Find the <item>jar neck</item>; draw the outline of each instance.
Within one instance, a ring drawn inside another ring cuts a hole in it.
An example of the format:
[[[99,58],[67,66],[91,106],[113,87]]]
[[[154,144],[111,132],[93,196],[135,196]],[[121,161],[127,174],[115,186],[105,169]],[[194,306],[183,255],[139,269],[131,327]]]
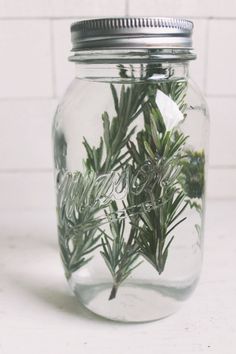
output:
[[[69,59],[75,62],[76,66],[76,77],[79,78],[103,80],[114,80],[122,78],[124,80],[152,80],[179,79],[177,78],[187,79],[189,72],[189,60],[195,59],[195,57],[190,50],[165,49],[153,50],[144,49],[142,50],[129,51],[119,50],[113,50],[89,51],[77,52]]]
[[[76,78],[85,79],[104,81],[109,81],[118,80],[122,78],[122,81],[130,81],[131,79],[137,81],[142,81],[151,80],[155,81],[171,79],[188,79],[189,73],[189,67],[188,63],[174,63],[142,64],[88,64],[76,63],[76,73],[75,71]]]

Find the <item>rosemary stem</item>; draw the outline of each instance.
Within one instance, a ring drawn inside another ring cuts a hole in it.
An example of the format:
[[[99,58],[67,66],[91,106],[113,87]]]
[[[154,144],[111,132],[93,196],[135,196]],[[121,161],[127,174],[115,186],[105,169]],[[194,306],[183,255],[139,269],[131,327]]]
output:
[[[127,256],[127,252],[128,248],[132,243],[135,236],[135,233],[133,227],[130,232],[130,234],[127,242],[125,248],[124,254],[124,258],[122,262],[121,263],[121,268],[122,270],[123,263]],[[120,275],[119,272],[116,278],[116,281],[113,285],[109,298],[109,300],[111,300],[115,298],[119,287],[119,282],[116,282],[119,281],[120,281]]]
[[[116,284],[114,284],[111,290],[110,297],[109,295],[109,300],[111,300],[115,298],[117,293],[118,287]]]

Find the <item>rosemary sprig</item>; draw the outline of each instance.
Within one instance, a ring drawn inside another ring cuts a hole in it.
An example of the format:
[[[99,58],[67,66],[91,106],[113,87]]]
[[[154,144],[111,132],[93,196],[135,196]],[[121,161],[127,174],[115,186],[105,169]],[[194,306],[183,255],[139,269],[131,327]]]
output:
[[[125,164],[130,160],[127,156],[127,151],[124,150],[127,143],[135,132],[135,127],[129,129],[131,125],[139,114],[142,112],[142,107],[146,93],[143,85],[132,84],[131,87],[126,87],[122,85],[119,99],[116,90],[113,84],[110,85],[113,98],[116,116],[110,119],[108,112],[104,112],[102,115],[103,127],[103,137],[100,138],[100,145],[96,148],[90,146],[85,137],[83,143],[87,153],[87,157],[85,164],[88,170],[92,170],[99,174],[105,173],[119,168],[121,164]],[[105,148],[105,154],[103,154],[104,146]]]
[[[58,198],[57,202],[58,208],[58,224],[59,242],[61,251],[61,255],[67,277],[69,278],[72,272],[76,271],[87,263],[92,258],[87,256],[101,245],[98,244],[102,233],[98,231],[98,227],[104,220],[100,217],[95,217],[97,213],[107,207],[111,199],[103,198],[112,183],[112,176],[106,176],[102,183],[98,181],[95,172],[84,174],[77,172],[75,173],[69,173],[65,174],[58,191]]]
[[[125,219],[120,219],[117,214],[118,210],[116,202],[113,201],[110,205],[110,215],[107,215],[109,222],[110,229],[112,237],[113,238],[109,237],[104,231],[104,239],[102,239],[102,249],[101,254],[103,257],[107,266],[111,273],[113,278],[113,286],[108,300],[115,298],[119,285],[123,282],[140,263],[136,262],[139,256],[138,252],[138,245],[131,242],[137,232],[135,228],[131,227],[130,236],[128,242],[125,242],[124,232],[125,230]]]
[[[101,232],[99,228],[105,218],[97,217],[97,213],[104,210],[109,205],[110,197],[106,203],[100,201],[106,199],[106,193],[111,186],[112,180],[112,175],[110,172],[120,168],[128,162],[129,158],[127,158],[128,152],[122,152],[135,130],[135,127],[129,129],[134,120],[140,113],[144,102],[145,92],[143,86],[134,84],[127,88],[123,84],[119,98],[113,85],[111,85],[111,90],[115,108],[117,115],[110,120],[108,113],[104,112],[102,116],[104,132],[98,147],[91,147],[85,138],[83,142],[87,153],[87,158],[85,161],[86,172],[83,174],[79,172],[74,174],[66,173],[58,189],[58,220],[59,240],[61,248],[61,254],[67,278],[73,272],[85,265],[92,258],[88,258],[89,254],[102,244],[97,243],[101,236]],[[100,176],[104,177],[102,179],[96,178]]]
[[[186,105],[185,100],[187,84],[184,80],[170,80],[156,84],[132,82],[126,87],[122,84],[119,96],[114,85],[110,85],[115,109],[115,115],[112,119],[107,111],[102,114],[103,128],[103,134],[97,147],[91,146],[85,137],[83,142],[87,155],[84,162],[85,172],[64,173],[64,178],[60,178],[58,194],[58,225],[62,259],[68,277],[91,260],[93,251],[100,247],[100,252],[113,278],[113,283],[109,299],[115,299],[119,287],[140,263],[139,258],[143,257],[161,274],[164,270],[176,228],[186,219],[184,212],[191,198],[201,197],[203,188],[204,156],[186,149],[185,145],[188,137],[176,129],[168,130],[158,102],[156,102],[157,92],[159,90],[172,99],[185,118]],[[115,172],[125,176],[128,170],[127,193],[122,202],[124,209],[122,214],[117,201],[109,193],[109,188],[114,184],[113,177]],[[135,121],[139,115],[143,115],[144,127],[135,135]],[[130,80],[124,68],[120,66],[121,77]],[[109,232],[103,229],[103,222],[109,222]],[[192,167],[193,158],[198,162],[196,168]],[[155,69],[150,68],[148,75]],[[136,206],[140,208],[135,212]],[[200,161],[201,166],[199,175]]]
[[[137,195],[129,193],[127,197],[127,203],[126,210],[135,205],[140,205],[148,200],[151,207],[150,211],[147,210],[139,215],[130,215],[131,228],[127,243],[124,242],[123,233],[120,236],[118,228],[115,236],[113,231],[113,249],[110,245],[110,241],[106,238],[106,243],[103,243],[103,255],[113,277],[113,285],[109,299],[113,299],[116,295],[119,286],[127,277],[122,275],[131,274],[128,270],[132,270],[142,262],[135,264],[140,254],[152,264],[159,273],[163,272],[166,262],[168,254],[168,250],[174,237],[173,234],[168,241],[169,234],[186,218],[177,220],[184,211],[187,205],[184,201],[185,196],[176,186],[181,170],[179,165],[180,161],[183,157],[183,148],[187,137],[175,131],[171,132],[166,131],[164,120],[159,109],[154,100],[157,87],[150,87],[147,92],[149,97],[148,104],[142,107],[144,118],[144,130],[137,134],[138,150],[132,141],[127,142],[127,148],[131,157],[132,167],[132,174],[137,176],[136,182],[141,186],[141,192]],[[173,85],[176,89],[176,94],[175,98],[179,103],[183,111],[186,107],[179,102],[180,96],[184,97],[183,91],[186,92],[186,85],[172,82],[169,89],[173,96],[174,92]],[[114,257],[113,250],[117,251],[118,248],[120,257]],[[134,251],[134,258],[129,255],[130,250]],[[126,269],[128,259],[130,263]],[[164,90],[168,89],[165,85]],[[143,169],[146,164],[146,170]]]
[[[184,157],[184,148],[187,137],[176,131],[167,131],[165,126],[163,116],[156,105],[144,108],[144,119],[145,123],[144,130],[137,134],[138,148],[131,141],[127,146],[134,162],[138,171],[142,171],[145,162],[148,169],[148,181],[147,178],[147,170],[143,173],[139,173],[139,184],[144,186],[143,191],[143,198],[145,201],[145,195],[149,197],[150,204],[154,207],[150,211],[140,214],[142,225],[137,227],[139,231],[137,239],[142,256],[153,265],[160,275],[163,271],[166,263],[169,248],[172,242],[174,237],[172,233],[176,227],[186,219],[185,217],[179,218],[188,204],[184,201],[185,195],[180,189],[178,183],[178,179],[181,173],[181,168],[180,163]],[[160,201],[160,205],[156,205],[156,201]]]
[[[102,174],[114,170],[120,170],[123,166],[127,166],[130,159],[129,153],[126,146],[135,132],[135,127],[129,131],[130,126],[142,111],[145,104],[144,100],[146,96],[146,85],[141,85],[133,84],[127,88],[122,85],[119,99],[115,87],[111,83],[111,91],[117,116],[110,121],[107,111],[102,115],[104,134],[100,140],[100,144],[98,148],[91,148],[85,138],[84,143],[88,157],[85,163],[87,168],[94,171],[98,174]],[[116,295],[117,290],[120,284],[126,279],[133,269],[137,267],[136,261],[138,257],[138,246],[134,242],[137,231],[132,225],[127,243],[125,242],[124,233],[125,221],[123,220],[120,225],[118,221],[117,207],[114,203],[110,205],[110,211],[113,215],[113,219],[109,220],[111,228],[111,237],[109,238],[103,233],[102,245],[104,250],[101,253],[113,277],[113,287],[109,299],[113,299]],[[104,144],[106,148],[106,153],[103,162],[101,157]],[[120,228],[121,224],[124,227]]]

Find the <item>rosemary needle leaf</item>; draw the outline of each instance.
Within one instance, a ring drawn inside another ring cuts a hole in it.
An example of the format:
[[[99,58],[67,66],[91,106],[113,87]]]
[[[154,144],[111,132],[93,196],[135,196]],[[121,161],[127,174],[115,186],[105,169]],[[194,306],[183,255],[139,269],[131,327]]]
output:
[[[98,248],[111,275],[113,283],[109,300],[114,299],[120,286],[142,262],[141,257],[148,262],[161,274],[164,270],[174,237],[170,235],[178,226],[186,220],[184,213],[188,206],[201,210],[201,203],[191,198],[202,198],[204,184],[204,153],[189,150],[185,147],[189,137],[175,129],[167,131],[163,117],[156,101],[157,89],[172,99],[186,119],[186,93],[187,83],[179,80],[151,83],[147,80],[136,84],[132,67],[130,78],[126,68],[121,64],[119,67],[121,78],[130,80],[128,85],[121,84],[118,91],[115,85],[110,85],[111,95],[114,105],[115,117],[110,116],[106,111],[102,113],[103,133],[97,146],[91,146],[84,136],[83,143],[87,155],[84,164],[84,172],[66,173],[58,187],[58,228],[61,256],[67,277],[91,261],[94,252]],[[119,204],[111,192],[114,188],[114,176],[126,176],[127,194],[122,203],[124,209],[121,214]],[[137,128],[134,121],[141,116],[143,120],[143,128],[136,133]],[[149,65],[146,75],[142,70],[143,79],[154,73],[157,69]],[[108,228],[102,229],[103,223],[108,223]]]

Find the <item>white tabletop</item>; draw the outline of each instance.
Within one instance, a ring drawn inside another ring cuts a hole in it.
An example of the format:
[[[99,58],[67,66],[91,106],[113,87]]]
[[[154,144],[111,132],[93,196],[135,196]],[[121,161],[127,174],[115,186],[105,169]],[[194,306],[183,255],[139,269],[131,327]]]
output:
[[[197,353],[236,354],[236,230],[235,226],[236,216],[236,201],[209,201],[206,218],[205,255],[203,271],[201,280],[194,294],[178,313],[161,321],[144,324],[121,324],[102,319],[84,310],[70,292],[65,280],[58,252],[55,215],[53,211],[1,211],[0,218],[0,333],[0,354],[119,354],[192,354]]]

